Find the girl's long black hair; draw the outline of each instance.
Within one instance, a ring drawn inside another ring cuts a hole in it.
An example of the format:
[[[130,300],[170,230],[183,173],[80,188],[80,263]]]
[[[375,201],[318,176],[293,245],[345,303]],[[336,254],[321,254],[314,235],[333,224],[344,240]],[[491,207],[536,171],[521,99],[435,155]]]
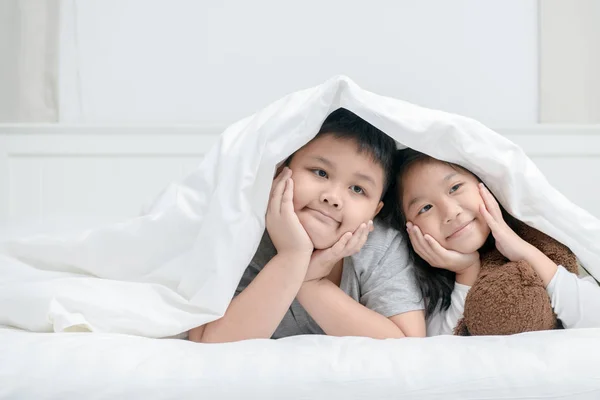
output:
[[[408,246],[411,260],[414,266],[415,277],[425,304],[426,316],[431,316],[437,309],[446,310],[451,306],[451,296],[455,282],[455,273],[449,270],[433,267],[418,255],[414,250],[406,228],[407,219],[403,212],[402,199],[403,188],[402,183],[402,177],[409,167],[417,163],[430,161],[435,159],[425,154],[409,148],[396,151],[393,164],[394,176],[384,199],[384,207],[381,213],[382,217],[393,227],[401,232]],[[495,241],[491,232],[486,241],[479,250],[481,255],[495,248]],[[500,205],[504,219],[513,230],[517,228],[518,221],[513,217]],[[459,168],[465,171],[471,172],[455,164],[447,163],[453,168]],[[480,182],[479,178],[473,174]]]

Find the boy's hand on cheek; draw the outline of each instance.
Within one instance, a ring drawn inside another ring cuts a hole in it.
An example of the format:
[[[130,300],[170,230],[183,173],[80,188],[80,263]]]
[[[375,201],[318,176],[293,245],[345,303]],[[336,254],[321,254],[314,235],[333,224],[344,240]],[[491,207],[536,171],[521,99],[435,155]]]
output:
[[[367,239],[369,234],[373,229],[373,221],[367,223],[363,223],[356,229],[354,233],[346,232],[331,248],[320,250],[315,250],[312,255],[306,276],[305,281],[315,280],[327,277],[337,262],[360,251]]]
[[[434,267],[452,271],[459,275],[466,272],[471,269],[477,269],[478,273],[480,262],[478,251],[468,254],[464,254],[453,250],[449,250],[440,245],[434,238],[427,234],[423,235],[418,226],[408,222],[407,229],[411,243],[416,253],[428,263]]]
[[[276,177],[273,183],[266,216],[266,228],[278,254],[295,255],[299,255],[308,257],[312,254],[314,247],[310,238],[300,222],[294,210],[293,199],[293,187],[292,172],[289,168],[285,167],[281,173]]]

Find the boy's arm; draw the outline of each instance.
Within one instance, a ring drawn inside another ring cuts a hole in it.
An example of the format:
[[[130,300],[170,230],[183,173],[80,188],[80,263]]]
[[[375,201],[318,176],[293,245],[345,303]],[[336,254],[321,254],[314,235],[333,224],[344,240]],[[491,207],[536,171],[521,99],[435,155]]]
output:
[[[274,179],[266,215],[266,227],[277,253],[254,279],[230,304],[223,317],[204,326],[191,331],[189,336],[190,340],[205,342],[227,342],[255,338],[270,338],[288,310],[304,280],[314,247],[308,235],[301,224],[293,208],[293,188],[292,171],[287,167]]]
[[[359,281],[360,301],[356,301],[329,280],[311,281],[305,283],[296,297],[306,310],[328,335],[356,335],[377,338],[388,338],[408,336],[425,336],[425,319],[421,297],[408,256],[408,250],[399,232],[377,223],[364,246],[359,252],[346,259],[344,267],[353,269]]]
[[[223,317],[191,331],[189,336],[190,340],[204,343],[227,342],[257,338],[270,338],[280,323],[302,285],[311,256],[301,252],[300,254],[278,254],[268,262],[262,270],[242,292],[233,299]]]
[[[393,316],[388,318],[362,305],[343,292],[338,286],[326,279],[306,281],[298,293],[297,299],[301,304],[327,335],[340,336],[362,336],[380,339],[391,338],[399,338],[407,336],[425,336],[425,326],[423,310],[412,311]]]

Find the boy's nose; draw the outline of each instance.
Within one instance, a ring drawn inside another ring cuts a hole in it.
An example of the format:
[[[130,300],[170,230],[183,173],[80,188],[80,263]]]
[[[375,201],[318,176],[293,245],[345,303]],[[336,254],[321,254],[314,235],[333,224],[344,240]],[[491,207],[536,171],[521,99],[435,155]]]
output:
[[[333,192],[328,192],[330,193],[323,193],[321,196],[321,202],[325,203],[338,209],[342,207],[342,203],[341,198],[340,196]]]

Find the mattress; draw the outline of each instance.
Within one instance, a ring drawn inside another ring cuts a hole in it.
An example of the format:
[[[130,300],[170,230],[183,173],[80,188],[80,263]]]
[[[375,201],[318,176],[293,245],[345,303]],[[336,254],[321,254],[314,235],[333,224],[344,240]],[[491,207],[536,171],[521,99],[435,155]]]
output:
[[[340,338],[316,335],[291,337],[279,340],[252,340],[226,344],[202,344],[176,339],[153,339],[120,334],[72,333],[34,333],[0,328],[0,398],[5,399],[175,399],[361,399],[570,399],[600,399],[600,329],[564,330],[529,333],[505,337],[459,337],[449,336],[380,340],[351,337]]]

